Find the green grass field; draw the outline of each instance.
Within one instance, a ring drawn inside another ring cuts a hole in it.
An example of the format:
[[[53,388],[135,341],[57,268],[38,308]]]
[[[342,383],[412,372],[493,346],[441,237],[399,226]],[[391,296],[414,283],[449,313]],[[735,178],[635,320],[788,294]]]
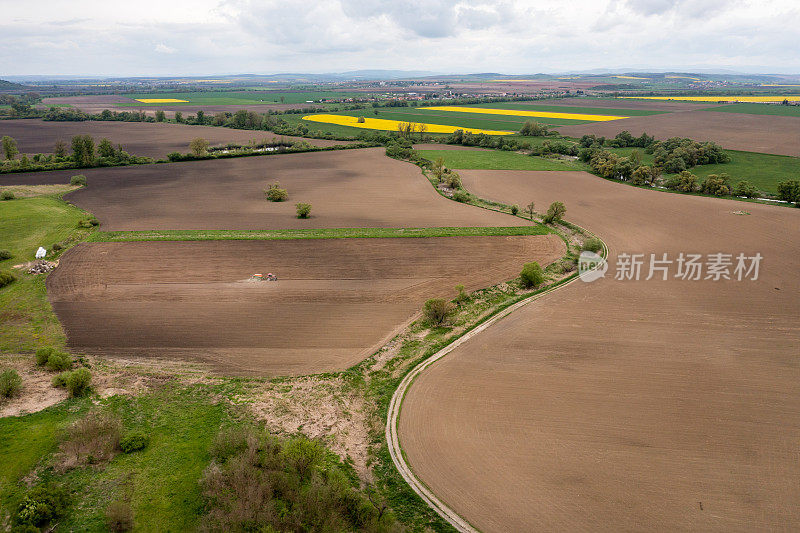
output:
[[[466,107],[481,107],[497,109],[507,109],[533,111],[541,111],[559,113],[574,113],[604,115],[637,116],[646,116],[666,113],[664,111],[635,109],[631,109],[625,108],[622,104],[617,108],[611,108],[591,107],[592,99],[579,99],[586,102],[587,106],[566,106],[548,105],[546,101],[516,102],[497,102],[478,104],[470,104]],[[568,121],[573,124],[576,121]]]
[[[9,250],[14,256],[10,259],[0,262],[0,270],[10,271],[12,266],[33,260],[38,247],[43,246],[49,251],[54,243],[69,243],[84,239],[91,230],[78,228],[78,221],[89,216],[85,212],[64,202],[55,196],[47,196],[0,201],[0,248]],[[32,276],[16,272],[17,281],[0,289],[0,322],[4,323],[0,331],[0,350],[12,352],[29,351],[41,345],[63,345],[65,341],[63,331],[47,300],[44,276]]]
[[[737,113],[761,115],[789,116],[790,117],[800,117],[800,106],[793,105],[789,106],[761,103],[737,103],[734,104],[713,108],[709,111],[720,112]]]
[[[578,162],[523,155],[514,152],[494,150],[418,150],[419,156],[433,161],[440,157],[444,159],[447,168],[460,169],[515,170],[557,171],[582,170],[586,167]]]
[[[777,193],[777,186],[780,182],[792,179],[800,179],[800,158],[788,156],[726,150],[732,159],[729,163],[697,166],[689,170],[702,179],[711,174],[727,173],[731,178],[732,185],[742,180],[748,180],[760,190],[773,194]]]
[[[326,91],[297,91],[275,90],[254,90],[250,91],[203,91],[193,92],[135,93],[123,95],[132,99],[172,99],[187,100],[187,103],[145,104],[138,102],[115,104],[119,107],[140,107],[144,105],[162,105],[166,106],[187,105],[250,105],[284,103],[289,104],[295,104],[304,103],[309,100],[317,100],[325,98],[343,98],[365,96],[366,93]]]

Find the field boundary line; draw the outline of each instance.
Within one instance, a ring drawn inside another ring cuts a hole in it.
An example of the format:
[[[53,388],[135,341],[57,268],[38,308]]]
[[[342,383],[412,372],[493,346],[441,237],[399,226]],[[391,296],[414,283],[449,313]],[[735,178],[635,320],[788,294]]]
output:
[[[535,292],[500,310],[447,345],[420,363],[407,373],[393,394],[389,405],[385,435],[390,455],[398,471],[406,482],[429,506],[458,531],[464,533],[478,533],[478,530],[440,499],[415,475],[406,461],[399,439],[398,430],[398,421],[405,395],[413,382],[422,372],[461,345],[489,327],[525,305],[570,284],[579,279],[579,275],[575,274],[539,292]],[[603,261],[594,268],[599,268],[607,262],[608,250],[605,242],[601,240],[603,247]],[[580,228],[591,235],[595,235],[582,228]]]

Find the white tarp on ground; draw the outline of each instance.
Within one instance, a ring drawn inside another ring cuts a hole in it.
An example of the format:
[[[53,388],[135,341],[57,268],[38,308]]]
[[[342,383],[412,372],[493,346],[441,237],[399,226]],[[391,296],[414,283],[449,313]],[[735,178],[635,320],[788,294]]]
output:
[[[41,247],[39,247],[35,255],[36,259],[41,259],[45,257],[47,252],[45,248]]]

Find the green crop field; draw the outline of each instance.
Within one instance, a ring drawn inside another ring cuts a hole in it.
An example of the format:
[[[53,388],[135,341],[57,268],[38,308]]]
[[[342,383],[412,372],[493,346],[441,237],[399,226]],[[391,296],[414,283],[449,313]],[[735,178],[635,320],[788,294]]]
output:
[[[440,157],[444,159],[445,164],[448,168],[457,169],[517,170],[556,171],[582,170],[586,167],[577,162],[523,155],[514,152],[495,150],[418,150],[419,156],[432,161]]]
[[[720,107],[709,109],[712,111],[719,112],[738,113],[760,115],[772,115],[781,116],[800,117],[800,106],[793,105],[789,106],[761,103],[737,103]]]
[[[587,106],[566,106],[548,105],[546,101],[516,102],[497,102],[469,105],[466,107],[483,107],[495,109],[506,109],[532,111],[540,111],[558,113],[574,113],[604,115],[635,116],[646,116],[666,113],[663,111],[636,109],[627,109],[621,104],[619,108],[605,108],[591,107],[592,99],[581,100],[586,102]],[[570,121],[571,124],[576,121]]]
[[[304,103],[309,100],[314,100],[337,98],[364,97],[366,93],[323,91],[252,90],[254,91],[205,91],[189,92],[137,93],[123,95],[133,100],[140,99],[170,99],[187,100],[186,103],[145,104],[138,102],[115,104],[119,107],[133,107],[145,105],[163,105],[167,106],[184,105],[250,105],[284,103],[289,104]]]

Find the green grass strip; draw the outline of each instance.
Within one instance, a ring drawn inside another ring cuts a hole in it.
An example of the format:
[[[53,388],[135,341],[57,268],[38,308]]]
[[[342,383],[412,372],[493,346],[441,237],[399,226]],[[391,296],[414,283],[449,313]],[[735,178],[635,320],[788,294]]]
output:
[[[87,240],[91,242],[171,241],[259,240],[339,239],[346,238],[422,238],[468,236],[511,236],[544,235],[553,231],[542,225],[530,225],[528,226],[498,227],[444,227],[422,228],[332,228],[241,231],[231,230],[167,230],[96,232]]]

